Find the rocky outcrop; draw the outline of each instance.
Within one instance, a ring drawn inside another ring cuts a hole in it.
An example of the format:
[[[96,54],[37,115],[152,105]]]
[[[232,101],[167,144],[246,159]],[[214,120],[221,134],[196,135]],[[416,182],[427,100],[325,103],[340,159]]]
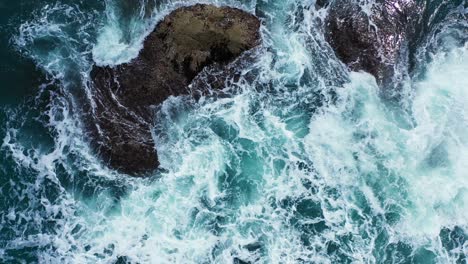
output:
[[[337,57],[353,70],[357,71],[362,70],[370,73],[375,76],[379,85],[386,86],[390,84],[395,74],[395,67],[397,63],[408,59],[406,54],[409,41],[426,5],[420,1],[410,0],[376,0],[374,4],[365,5],[359,1],[348,0],[334,1],[321,0],[316,3],[318,8],[328,8],[328,15],[325,22],[325,37],[335,52]]]
[[[188,86],[203,69],[214,68],[220,71],[246,51],[260,44],[259,21],[255,16],[236,8],[197,4],[193,6],[179,8],[171,13],[158,23],[155,29],[146,39],[138,57],[127,63],[113,67],[104,67],[94,66],[91,72],[93,92],[93,112],[87,115],[87,129],[90,133],[91,145],[111,168],[133,175],[142,175],[155,169],[159,166],[156,150],[151,132],[154,117],[151,106],[158,105],[170,96],[189,94]],[[232,72],[226,70],[226,75]]]

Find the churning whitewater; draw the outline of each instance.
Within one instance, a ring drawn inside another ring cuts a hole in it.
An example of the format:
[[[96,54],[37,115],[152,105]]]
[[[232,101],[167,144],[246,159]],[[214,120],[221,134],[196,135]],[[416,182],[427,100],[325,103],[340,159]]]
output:
[[[244,71],[254,74],[254,80],[239,78],[226,83],[222,96],[206,96],[196,99],[189,96],[171,97],[154,109],[158,121],[151,131],[158,148],[160,167],[151,177],[135,178],[108,169],[90,148],[80,115],[79,101],[90,96],[90,72],[93,64],[114,66],[137,57],[145,38],[162,18],[178,7],[196,4],[201,1],[142,0],[70,1],[37,2],[31,17],[15,25],[9,41],[19,56],[32,60],[44,78],[39,86],[18,105],[6,104],[0,107],[0,262],[5,263],[466,263],[468,250],[468,3],[464,1],[427,1],[427,28],[417,48],[409,49],[415,66],[399,65],[403,75],[395,89],[381,89],[370,73],[349,71],[325,40],[323,24],[328,8],[316,8],[315,0],[216,0],[202,3],[236,7],[258,16],[261,20],[262,45],[255,49],[258,59]],[[363,10],[379,3],[360,0]]]

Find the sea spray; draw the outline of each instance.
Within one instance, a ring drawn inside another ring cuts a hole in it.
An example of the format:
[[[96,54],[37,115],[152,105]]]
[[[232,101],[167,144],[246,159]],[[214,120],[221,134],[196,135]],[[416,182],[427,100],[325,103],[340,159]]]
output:
[[[236,6],[262,17],[263,48],[259,50],[259,61],[248,70],[258,73],[252,82],[231,82],[224,98],[202,98],[197,101],[187,97],[170,98],[157,108],[157,122],[153,132],[163,167],[152,177],[138,180],[107,169],[89,148],[80,120],[78,99],[86,92],[92,62],[112,65],[127,61],[137,56],[142,41],[159,19],[175,8],[196,2],[138,2],[132,13],[121,14],[123,1],[106,1],[105,6],[50,4],[37,11],[33,19],[22,24],[13,42],[46,73],[49,79],[30,100],[14,108],[2,108],[1,152],[2,212],[0,219],[0,258],[7,263],[16,259],[29,262],[100,263],[128,262],[135,263],[402,263],[464,263],[467,251],[467,229],[466,132],[468,128],[466,101],[468,49],[465,43],[466,22],[459,18],[464,7],[452,11],[458,18],[436,21],[434,25],[457,25],[442,34],[430,30],[416,56],[418,64],[416,77],[406,80],[403,99],[397,103],[382,96],[374,78],[367,73],[348,72],[324,41],[320,23],[326,10],[316,11],[312,4],[299,1],[219,1],[214,4]]]

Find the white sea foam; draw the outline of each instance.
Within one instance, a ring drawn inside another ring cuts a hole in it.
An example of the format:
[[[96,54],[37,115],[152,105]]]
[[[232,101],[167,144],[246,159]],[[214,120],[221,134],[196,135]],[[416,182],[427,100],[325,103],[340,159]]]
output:
[[[47,215],[58,221],[57,229],[53,232],[18,238],[7,246],[41,245],[44,250],[38,253],[41,262],[88,263],[112,263],[120,257],[133,262],[148,263],[234,263],[234,259],[256,263],[335,263],[347,260],[357,263],[376,263],[384,258],[378,250],[391,247],[400,242],[414,246],[414,251],[422,247],[437,253],[439,262],[453,262],[459,252],[466,251],[466,243],[451,253],[444,248],[438,237],[441,228],[458,226],[466,230],[468,202],[466,169],[468,112],[466,99],[468,51],[466,46],[435,53],[423,78],[408,84],[415,91],[405,104],[412,107],[401,117],[381,99],[375,79],[367,73],[351,73],[345,86],[325,85],[340,65],[324,54],[323,38],[309,19],[323,14],[306,15],[308,23],[289,23],[290,9],[296,2],[270,1],[264,11],[275,19],[265,18],[264,45],[268,48],[255,66],[259,73],[255,83],[243,85],[235,95],[217,100],[207,99],[195,104],[183,97],[168,99],[160,108],[154,133],[163,170],[155,179],[131,179],[106,169],[89,150],[67,89],[74,86],[68,69],[81,71],[78,84],[86,82],[92,56],[99,64],[117,64],[135,57],[145,36],[158,20],[176,7],[190,2],[168,2],[146,18],[141,11],[130,33],[119,27],[119,18],[111,2],[107,3],[106,18],[78,22],[83,31],[90,30],[90,24],[103,24],[97,36],[97,45],[76,46],[63,24],[51,19],[56,12],[76,12],[68,7],[44,7],[44,16],[23,25],[17,44],[35,59],[38,65],[62,83],[62,93],[53,94],[46,116],[46,124],[53,136],[53,146],[50,150],[31,149],[20,138],[22,126],[12,122],[21,115],[13,115],[2,145],[19,167],[32,169],[39,175],[27,192],[33,198],[47,178],[60,190],[59,202],[50,200],[44,194],[37,198]],[[54,49],[44,53],[34,49],[34,40],[50,36],[59,39],[69,53]],[[37,221],[40,225],[47,220],[12,207],[4,219],[10,222],[20,218]],[[234,1],[220,1],[215,4],[227,4],[253,11],[258,4],[254,1],[242,5]],[[313,107],[314,96],[324,96],[323,107]],[[124,194],[115,194],[113,187],[126,186]],[[260,89],[262,82],[275,85],[272,89]],[[123,40],[124,34],[131,34],[130,43]],[[309,83],[302,80],[309,75],[315,75]],[[400,120],[412,120],[411,126]],[[5,255],[5,250],[0,250],[0,259]]]
[[[425,79],[415,84],[417,90],[413,103],[412,109],[416,127],[409,132],[406,144],[410,159],[406,161],[414,170],[408,179],[412,192],[412,201],[414,205],[404,223],[408,233],[417,235],[425,234],[435,237],[443,226],[462,226],[466,228],[468,216],[468,179],[467,168],[468,140],[467,136],[468,126],[467,90],[468,84],[468,45],[456,48],[449,52],[443,52],[436,54],[428,68]]]
[[[351,82],[341,93],[345,100],[313,119],[307,141],[306,148],[310,154],[318,173],[333,184],[347,186],[348,191],[356,187],[361,189],[377,215],[382,213],[388,202],[395,202],[404,208],[404,216],[398,224],[391,228],[396,240],[400,238],[409,239],[419,246],[432,240],[434,249],[438,247],[437,237],[443,228],[457,226],[466,228],[467,210],[467,193],[468,183],[466,175],[467,164],[466,160],[467,146],[466,132],[468,128],[465,95],[468,84],[467,59],[468,51],[466,46],[449,51],[436,54],[428,68],[424,79],[414,83],[416,93],[412,102],[411,116],[414,120],[414,127],[408,129],[393,118],[390,111],[378,97],[378,89],[372,77],[361,73],[351,73]],[[395,186],[382,186],[377,190],[370,189],[368,183],[377,181],[386,182]],[[387,171],[382,174],[379,164]]]

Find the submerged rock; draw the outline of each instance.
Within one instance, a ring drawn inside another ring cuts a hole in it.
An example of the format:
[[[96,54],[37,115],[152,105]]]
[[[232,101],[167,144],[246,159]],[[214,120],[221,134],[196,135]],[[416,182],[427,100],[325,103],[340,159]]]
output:
[[[198,4],[193,6],[179,8],[171,13],[158,23],[155,29],[146,39],[138,57],[129,62],[113,67],[94,66],[91,72],[93,91],[94,112],[87,115],[87,128],[91,135],[91,144],[110,167],[122,172],[135,175],[143,174],[156,169],[159,165],[156,150],[151,132],[154,117],[151,106],[158,105],[170,96],[189,94],[188,84],[205,68],[210,67],[220,71],[244,52],[260,44],[259,21],[255,16],[236,8]]]
[[[404,63],[408,60],[407,49],[409,42],[424,9],[426,5],[420,1],[412,0],[377,0],[372,4],[368,3],[364,5],[363,1],[344,0],[331,2],[324,0],[317,1],[317,7],[322,8],[327,7],[329,11],[325,23],[325,37],[335,52],[337,57],[345,63],[352,70],[358,71],[363,70],[375,76],[379,84],[385,87],[390,84],[395,75],[398,63]]]

